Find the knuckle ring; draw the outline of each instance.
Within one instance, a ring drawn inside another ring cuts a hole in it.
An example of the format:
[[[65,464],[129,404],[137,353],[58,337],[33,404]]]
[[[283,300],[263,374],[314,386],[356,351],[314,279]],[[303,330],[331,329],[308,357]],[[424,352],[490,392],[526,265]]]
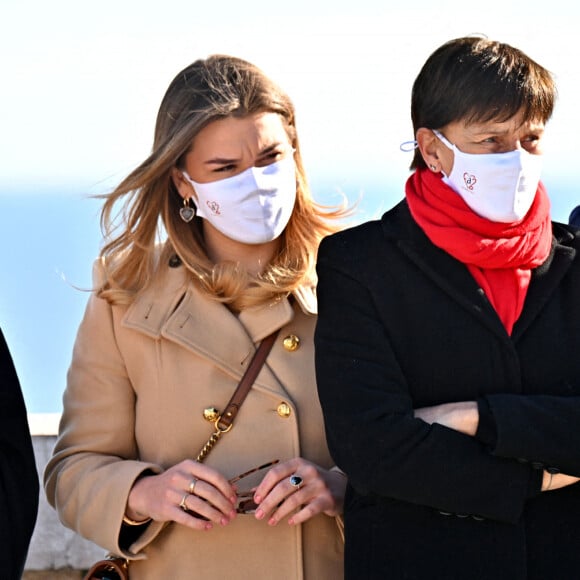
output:
[[[289,481],[290,485],[296,488],[300,488],[303,483],[303,478],[296,474],[292,474],[294,475],[290,476]]]
[[[187,499],[188,498],[190,494],[188,493],[186,493],[182,498],[179,504],[179,506],[183,511],[187,512],[189,511],[186,503]]]
[[[195,487],[199,479],[193,478],[189,484],[188,489],[188,493],[193,495],[194,493]]]

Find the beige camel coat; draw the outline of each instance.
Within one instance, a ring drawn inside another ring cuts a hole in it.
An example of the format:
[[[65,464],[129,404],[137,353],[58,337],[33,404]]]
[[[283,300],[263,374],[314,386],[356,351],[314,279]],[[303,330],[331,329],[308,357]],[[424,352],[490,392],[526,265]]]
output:
[[[323,422],[315,387],[313,344],[316,304],[312,287],[297,292],[294,306],[286,299],[267,307],[245,311],[237,318],[227,308],[203,296],[186,278],[184,267],[170,260],[154,285],[129,307],[112,306],[92,295],[77,336],[64,399],[64,411],[54,455],[45,471],[45,486],[48,500],[57,510],[63,523],[111,552],[131,558],[130,579],[212,579],[336,580],[342,578],[342,539],[335,519],[321,514],[301,526],[288,526],[284,520],[274,528],[250,515],[239,515],[230,525],[199,533],[174,523],[165,526],[154,521],[127,550],[119,546],[119,535],[128,494],[136,478],[147,469],[159,472],[186,458],[194,458],[213,430],[202,414],[206,407],[224,408],[254,352],[256,343],[276,329],[282,329],[267,361],[242,407],[232,430],[223,436],[205,462],[229,477],[273,459],[286,460],[299,455],[328,469],[333,466],[325,440]],[[284,338],[295,334],[300,340],[299,348],[293,351],[284,348]]]

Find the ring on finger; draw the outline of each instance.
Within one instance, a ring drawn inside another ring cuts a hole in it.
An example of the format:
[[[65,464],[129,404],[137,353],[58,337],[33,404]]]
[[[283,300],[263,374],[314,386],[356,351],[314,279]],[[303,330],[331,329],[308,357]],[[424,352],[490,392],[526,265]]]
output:
[[[289,482],[292,487],[299,488],[301,487],[303,483],[303,478],[296,474],[294,474],[290,476],[289,481]]]
[[[193,478],[189,484],[188,489],[188,493],[192,495],[194,494],[195,487],[199,479]]]
[[[183,511],[187,512],[189,511],[186,501],[190,494],[189,493],[185,493],[187,494],[184,494],[179,504],[179,506]]]

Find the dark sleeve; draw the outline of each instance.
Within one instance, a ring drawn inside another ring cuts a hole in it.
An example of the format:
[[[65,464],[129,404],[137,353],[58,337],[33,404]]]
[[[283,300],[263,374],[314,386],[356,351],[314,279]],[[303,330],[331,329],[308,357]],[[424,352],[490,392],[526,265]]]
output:
[[[577,296],[580,285],[580,231],[560,224],[553,224],[555,235],[569,245],[555,245],[551,259],[533,272],[527,298],[526,309],[522,315],[525,331],[518,332],[513,340],[514,353],[517,357],[521,384],[510,392],[488,392],[479,398],[480,425],[476,437],[487,445],[494,455],[529,463],[534,467],[555,473],[559,472],[580,477],[580,353],[580,301]]]
[[[478,428],[475,437],[489,448],[491,452],[496,453],[497,445],[497,428],[493,414],[489,403],[484,396],[477,401],[479,418]],[[523,463],[529,463],[536,472],[530,479],[528,491],[528,497],[533,497],[539,494],[541,490],[543,475],[544,466],[541,462],[528,460],[522,457],[516,457],[517,460]],[[522,400],[521,396],[517,399]]]
[[[39,482],[28,424],[25,405],[17,375],[3,335],[0,330],[0,547],[0,568],[2,577],[11,580],[21,579],[26,556],[37,515],[39,496]]]
[[[329,447],[334,459],[358,493],[375,495],[413,503],[459,514],[470,514],[503,521],[516,522],[532,489],[537,492],[537,472],[531,465],[490,454],[488,446],[474,438],[437,424],[429,425],[413,416],[413,401],[390,341],[389,330],[380,319],[376,306],[377,292],[367,280],[373,276],[372,268],[362,268],[364,254],[358,254],[335,237],[325,239],[320,248],[317,267],[319,279],[318,291],[319,313],[315,337],[317,384],[324,415]]]
[[[490,448],[494,448],[497,440],[497,432],[495,422],[490,409],[488,401],[484,398],[481,398],[477,400],[479,420],[477,431],[475,437]]]
[[[495,434],[488,442],[493,453],[498,456],[516,458],[521,461],[530,462],[534,467],[576,476],[580,476],[580,431],[577,427],[580,423],[580,397],[568,396],[502,394],[490,394],[482,398],[488,411],[487,423]]]

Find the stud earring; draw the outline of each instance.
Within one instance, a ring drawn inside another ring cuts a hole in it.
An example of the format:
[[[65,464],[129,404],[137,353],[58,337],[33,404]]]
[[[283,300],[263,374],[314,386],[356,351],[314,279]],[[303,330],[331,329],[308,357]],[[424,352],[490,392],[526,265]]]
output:
[[[189,223],[195,217],[196,213],[195,206],[191,206],[191,198],[183,199],[183,207],[180,208],[179,213],[181,218],[185,223]]]
[[[436,165],[432,164],[428,166],[430,167],[429,168],[433,171],[437,171],[437,169]]]

